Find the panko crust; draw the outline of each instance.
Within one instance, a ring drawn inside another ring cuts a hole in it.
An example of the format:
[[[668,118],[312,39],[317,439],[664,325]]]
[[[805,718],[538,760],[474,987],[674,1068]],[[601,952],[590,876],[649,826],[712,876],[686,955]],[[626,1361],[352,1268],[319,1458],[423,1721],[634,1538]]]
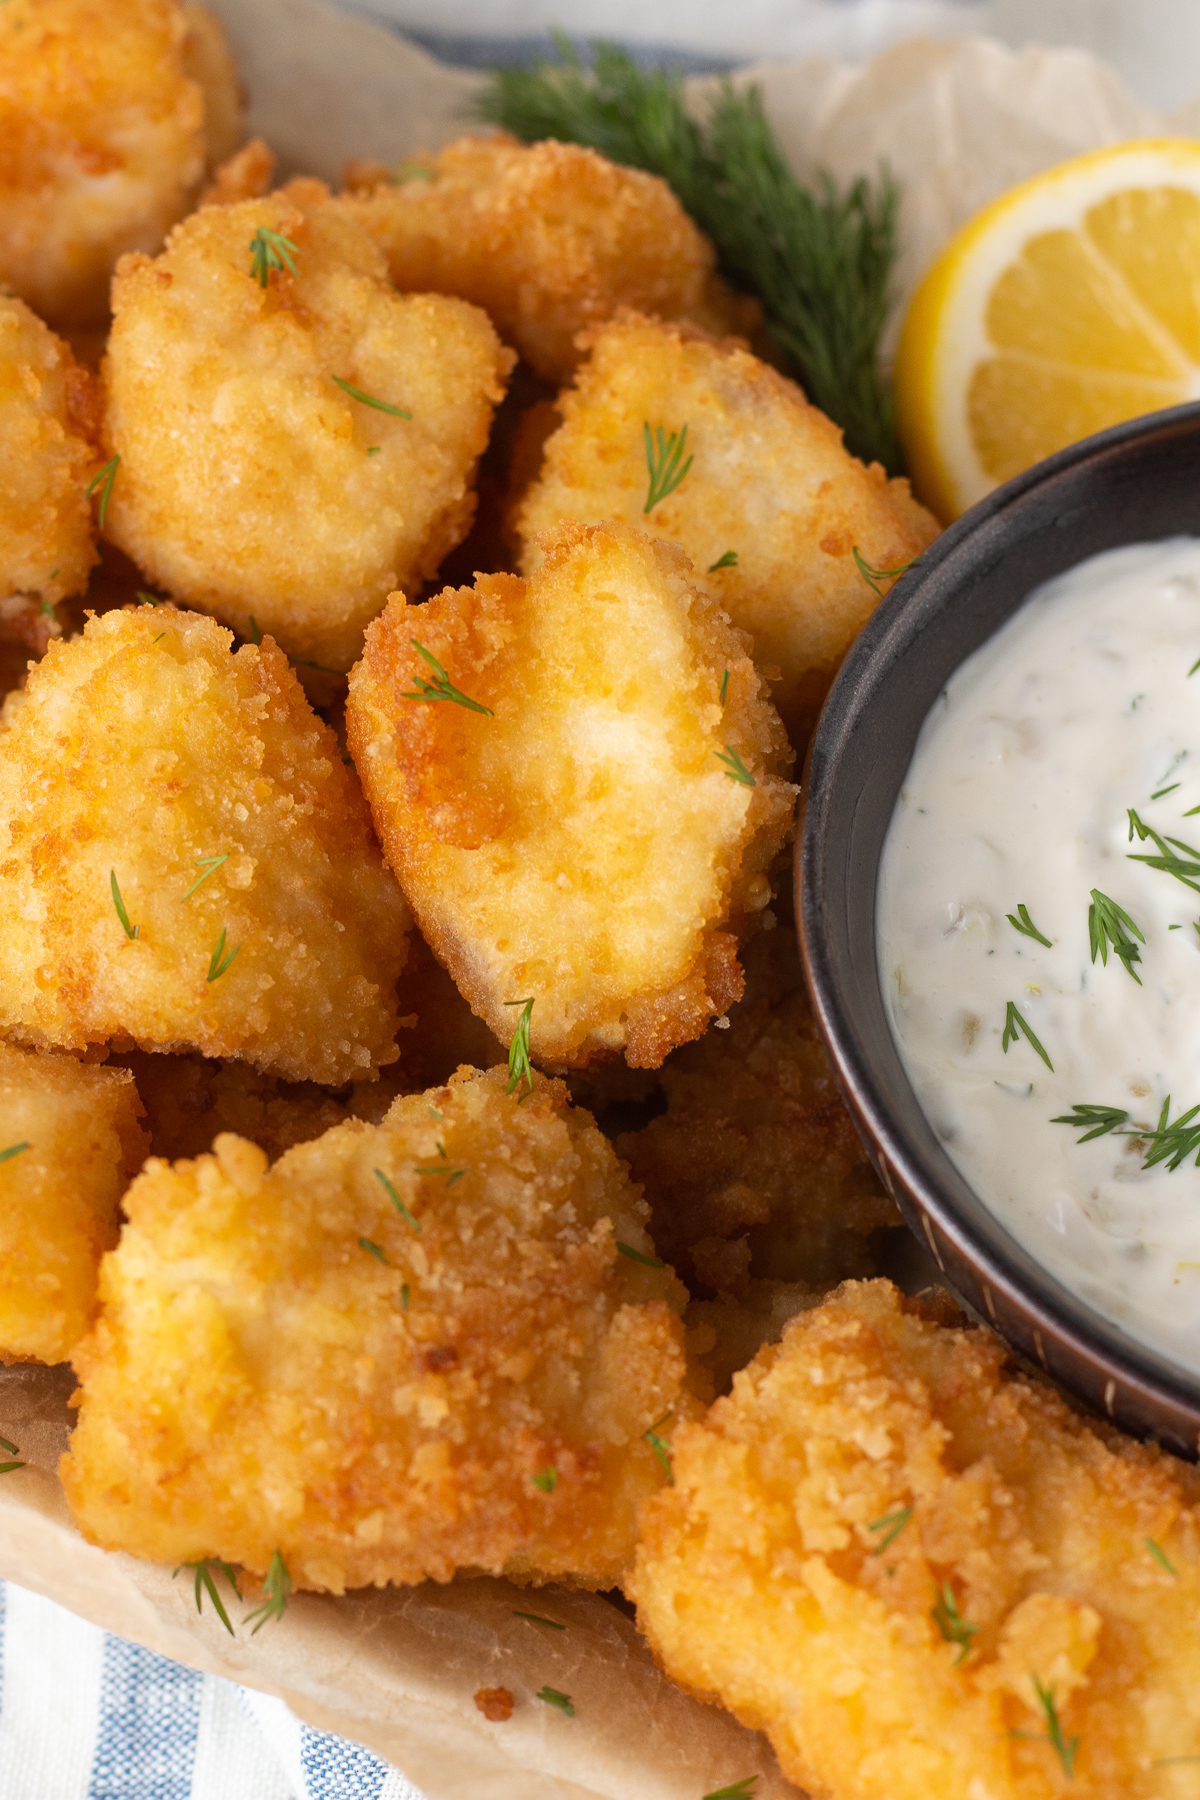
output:
[[[463,301],[436,295],[398,295],[387,282],[383,257],[365,232],[331,205],[321,183],[299,180],[281,193],[232,205],[203,207],[176,229],[161,257],[123,259],[113,286],[114,324],[105,361],[107,452],[121,456],[107,517],[106,534],[179,602],[213,614],[245,637],[269,630],[290,654],[345,672],[360,651],[363,628],[395,588],[414,593],[468,529],[474,510],[473,475],[512,361],[483,313]],[[252,243],[261,228],[290,240],[296,272],[271,268],[265,288],[252,272]],[[338,381],[411,418],[353,398]]]
[[[840,429],[806,400],[800,389],[736,342],[720,342],[695,329],[625,313],[579,340],[591,355],[558,402],[564,423],[547,441],[541,473],[516,510],[516,530],[522,542],[521,569],[528,575],[540,562],[539,536],[562,518],[643,523],[649,483],[642,427],[687,430],[688,473],[673,492],[653,507],[648,528],[679,545],[710,580],[734,623],[752,634],[756,663],[780,671],[772,697],[796,743],[802,742],[837,665],[879,598],[857,568],[854,547],[874,569],[894,570],[920,553],[940,530],[934,518],[913,499],[907,480],[888,480],[881,465],[865,466],[845,450]],[[712,569],[730,551],[736,552],[736,566]]]
[[[405,959],[409,912],[379,856],[362,796],[329,728],[313,714],[282,654],[269,639],[231,654],[231,634],[200,615],[147,605],[90,619],[82,637],[50,645],[0,737],[0,1033],[31,1046],[79,1049],[104,1041],[238,1058],[293,1079],[343,1083],[395,1058],[395,984]],[[136,937],[127,937],[113,900],[111,871]],[[215,976],[220,935],[233,963]]]
[[[661,178],[612,163],[591,149],[550,140],[526,146],[506,134],[461,137],[436,155],[418,159],[424,172],[403,180],[405,169],[367,193],[351,193],[338,202],[371,233],[386,255],[392,279],[401,290],[455,294],[485,308],[503,337],[545,379],[563,380],[579,362],[576,334],[611,317],[622,304],[666,318],[686,318],[720,333],[753,331],[760,316],[756,302],[730,294],[717,275],[714,249]]]
[[[1200,1751],[1195,1620],[1200,1594],[1200,1478],[1164,1453],[1083,1422],[1049,1387],[1006,1372],[1004,1350],[986,1331],[948,1328],[907,1309],[890,1283],[850,1284],[787,1327],[782,1345],[762,1351],[702,1424],[682,1425],[674,1440],[675,1485],[647,1503],[630,1594],[658,1658],[675,1679],[768,1733],[787,1775],[818,1800],[929,1800],[930,1795],[985,1800],[1152,1800],[1195,1792]],[[1051,1721],[1034,1683],[1052,1696],[1064,1754],[1049,1741]]]
[[[0,630],[31,601],[35,613],[83,590],[97,558],[92,505],[85,490],[98,464],[100,396],[95,380],[77,364],[69,347],[16,296],[0,294]]]
[[[120,254],[158,249],[168,228],[190,209],[205,169],[205,103],[203,89],[184,69],[188,22],[177,0],[8,0],[0,10],[0,279],[54,325],[101,320],[107,313],[110,277]]]
[[[447,590],[413,614],[398,596],[368,633],[363,660],[351,676],[346,733],[386,852],[435,954],[502,1044],[512,1041],[522,1000],[533,997],[530,1041],[534,1056],[571,1068],[623,1052],[633,1066],[656,1067],[673,1046],[699,1036],[742,992],[737,946],[771,896],[767,871],[790,826],[795,789],[783,778],[791,754],[744,645],[678,550],[626,527],[565,524],[545,542],[545,563],[528,583],[511,576],[481,576],[473,589]],[[442,664],[457,687],[494,717],[451,703],[419,704],[410,697],[430,671],[414,647],[417,641]],[[732,779],[723,760],[739,755],[755,785]]]
[[[75,1518],[91,1541],[171,1564],[216,1555],[262,1574],[278,1549],[296,1586],[327,1589],[448,1579],[460,1568],[607,1588],[627,1569],[636,1536],[635,1510],[666,1478],[645,1432],[669,1438],[674,1421],[697,1411],[684,1389],[680,1286],[668,1270],[619,1255],[618,1240],[652,1257],[641,1199],[587,1113],[569,1108],[563,1084],[538,1079],[528,1099],[506,1095],[507,1070],[497,1068],[397,1102],[380,1127],[350,1122],[288,1153],[269,1171],[263,1153],[231,1135],[218,1139],[213,1156],[173,1166],[153,1160],[125,1197],[129,1224],[101,1272],[103,1315],[74,1358],[82,1385],[80,1419],[61,1473]]]
[[[30,1052],[0,1043],[0,1111],[5,1155],[0,1164],[0,1362],[32,1360],[52,1365],[65,1360],[93,1320],[100,1256],[117,1242],[119,1201],[126,1185],[140,1167],[150,1145],[139,1123],[143,1110],[129,1072],[85,1065],[68,1056]]]

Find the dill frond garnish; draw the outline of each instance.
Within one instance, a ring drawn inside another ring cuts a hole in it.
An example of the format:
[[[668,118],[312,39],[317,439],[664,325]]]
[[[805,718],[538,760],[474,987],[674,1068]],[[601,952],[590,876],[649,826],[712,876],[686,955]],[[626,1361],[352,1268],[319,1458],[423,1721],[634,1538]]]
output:
[[[544,1686],[537,1694],[536,1697],[562,1711],[567,1717],[575,1717],[575,1709],[571,1700],[570,1696],[548,1686]]]
[[[426,165],[410,160],[397,165],[391,180],[395,184],[418,179],[432,181],[437,180],[437,172]]]
[[[881,599],[885,591],[878,585],[880,581],[901,576],[914,566],[918,559],[914,557],[903,563],[892,568],[875,567],[867,563],[856,545],[852,547],[853,557],[859,573],[867,584]]]
[[[628,1258],[646,1266],[657,1268],[661,1268],[665,1266],[663,1262],[642,1253],[626,1243],[618,1240],[616,1244],[617,1251]]]
[[[268,286],[271,271],[287,272],[294,276],[298,273],[293,256],[299,253],[299,246],[285,236],[260,225],[250,242],[252,276],[265,291]]]
[[[374,446],[368,447],[366,453],[368,457],[374,456],[379,454],[381,450],[382,446]]]
[[[1002,1051],[1007,1054],[1010,1044],[1018,1040],[1019,1035],[1023,1034],[1029,1044],[1049,1069],[1053,1072],[1053,1065],[1045,1049],[1013,1002],[1009,1000],[1007,1004],[1006,1017],[1001,1044]]]
[[[290,1598],[292,1585],[290,1574],[280,1552],[276,1549],[272,1554],[268,1572],[263,1583],[264,1598],[261,1604],[244,1617],[243,1623],[258,1620],[253,1629],[252,1636],[270,1619],[280,1620],[284,1615]]]
[[[224,1576],[238,1601],[242,1600],[236,1572],[229,1563],[219,1558],[204,1558],[196,1562],[184,1564],[174,1570],[173,1576],[177,1576],[183,1566],[195,1572],[194,1590],[197,1614],[203,1613],[203,1596],[207,1593],[221,1622],[230,1635],[235,1635],[235,1630],[217,1590],[212,1572],[214,1568]]]
[[[1034,939],[1047,947],[1052,947],[1051,941],[1033,924],[1025,903],[1018,903],[1016,916],[1011,913],[1006,915],[1008,922],[1020,933]]]
[[[1127,912],[1099,890],[1092,889],[1088,920],[1092,964],[1099,953],[1103,966],[1107,966],[1109,947],[1140,986],[1141,980],[1132,965],[1142,959],[1136,943],[1146,943],[1143,934]]]
[[[139,936],[139,927],[131,925],[125,905],[122,898],[114,869],[110,871],[110,888],[114,906],[120,923],[128,939],[133,940]]]
[[[889,286],[896,255],[897,188],[885,170],[876,181],[861,178],[842,191],[823,175],[811,189],[799,184],[788,168],[755,87],[737,90],[725,79],[703,121],[690,116],[679,75],[642,69],[627,53],[609,44],[593,44],[589,72],[567,40],[558,35],[559,62],[496,71],[476,104],[476,115],[530,143],[547,138],[586,144],[611,160],[660,175],[715,245],[722,272],[734,286],[759,296],[771,335],[811,400],[843,428],[851,454],[883,463],[891,475],[903,472],[890,398],[881,381],[878,345],[889,311]]]
[[[422,645],[415,639],[409,639],[412,646],[433,670],[435,679],[431,682],[416,676],[417,691],[405,692],[401,697],[418,701],[451,701],[468,709],[487,716],[495,716],[491,709],[468,697],[454,686],[439,661]]]
[[[139,602],[152,607],[162,604],[171,604],[170,598],[156,596],[145,590],[136,590],[136,597]]]
[[[753,1800],[753,1791],[758,1779],[758,1775],[753,1775],[715,1791],[703,1797],[703,1800]]]
[[[725,568],[733,568],[738,566],[738,551],[730,549],[725,551],[713,564],[709,566],[708,572],[712,573]]]
[[[644,516],[677,488],[690,470],[694,457],[688,456],[687,461],[680,466],[686,444],[688,425],[684,425],[679,433],[665,434],[662,426],[658,426],[653,436],[648,422],[643,421],[645,455],[649,479],[647,497],[643,510]]]
[[[383,1187],[396,1210],[414,1232],[420,1235],[422,1228],[420,1223],[402,1201],[393,1183],[381,1169],[375,1168],[373,1172]]]
[[[1057,1116],[1049,1121],[1067,1125],[1084,1133],[1076,1141],[1081,1144],[1113,1131],[1124,1125],[1128,1118],[1127,1111],[1107,1106],[1075,1103],[1070,1114]]]
[[[1169,1575],[1178,1579],[1178,1572],[1163,1550],[1153,1539],[1146,1537],[1144,1541],[1150,1553]]]
[[[239,952],[241,946],[235,946],[226,955],[225,950],[227,930],[223,928],[213,950],[206,979],[209,985],[220,978],[229,968]]]
[[[194,867],[203,868],[203,872],[184,896],[184,900],[189,899],[207,879],[219,869],[229,857],[230,852],[208,857],[201,857],[194,859]]]
[[[356,401],[391,415],[410,420],[414,417],[411,412],[367,394],[341,378],[333,377],[334,383]]]
[[[453,1186],[456,1181],[464,1176],[468,1171],[466,1167],[450,1167],[444,1145],[438,1141],[436,1148],[438,1156],[442,1159],[437,1165],[414,1166],[414,1173],[424,1176],[439,1176],[446,1179],[447,1187]]]
[[[118,454],[112,457],[93,477],[86,490],[86,494],[89,499],[97,487],[102,487],[98,512],[98,526],[103,530],[116,473],[122,457]]]
[[[11,1159],[31,1147],[30,1141],[22,1141],[7,1147],[0,1152],[0,1164]]]
[[[555,1491],[558,1481],[558,1472],[556,1468],[549,1467],[536,1474],[531,1475],[530,1479],[537,1488],[544,1493],[550,1494]]]
[[[4,1437],[0,1437],[0,1447],[12,1457],[17,1459],[20,1455],[19,1446]],[[26,1466],[24,1461],[15,1460],[0,1463],[0,1475],[10,1473]]]
[[[1127,1134],[1141,1137],[1146,1147],[1142,1168],[1148,1169],[1166,1160],[1169,1173],[1174,1171],[1195,1152],[1196,1164],[1200,1168],[1200,1122],[1194,1122],[1200,1111],[1200,1105],[1191,1107],[1173,1122],[1169,1122],[1170,1095],[1166,1097],[1157,1124],[1154,1128],[1136,1127]]]
[[[725,772],[728,778],[748,787],[757,786],[756,779],[749,773],[737,751],[727,745],[724,752],[714,752],[718,760],[727,765]]]
[[[720,705],[725,706],[729,681],[729,670],[725,669],[723,673],[720,689]]]
[[[518,1088],[523,1079],[527,1084],[527,1093],[533,1091],[532,1070],[530,1056],[530,1026],[534,997],[528,997],[523,1000],[506,1001],[505,1006],[520,1006],[523,1010],[519,1016],[513,1038],[509,1046],[508,1059],[509,1077],[506,1092],[510,1094]]]
[[[1176,782],[1152,792],[1150,797],[1152,801],[1157,800],[1162,798],[1179,787],[1182,783]]]
[[[511,1609],[514,1616],[560,1631],[564,1631],[568,1628],[563,1623],[538,1615],[516,1609]]]
[[[388,1257],[382,1248],[371,1240],[364,1236],[359,1236],[358,1243],[361,1248],[382,1263],[390,1266]]]
[[[674,1485],[674,1478],[668,1445],[658,1434],[659,1429],[671,1416],[670,1410],[642,1435],[663,1469],[669,1485]]]
[[[406,1314],[409,1309],[410,1297],[410,1290],[409,1286],[406,1282],[401,1289],[401,1310]]]
[[[249,615],[249,624],[250,628],[249,637],[250,642],[257,647],[262,645],[262,632],[254,615]]]
[[[1129,831],[1127,841],[1133,841],[1135,833],[1141,842],[1150,839],[1156,847],[1157,855],[1131,853],[1127,859],[1142,862],[1154,869],[1169,873],[1182,883],[1195,891],[1200,892],[1200,851],[1180,840],[1162,836],[1144,823],[1134,809],[1128,809]]]
[[[1059,1719],[1052,1689],[1044,1685],[1036,1675],[1031,1676],[1036,1694],[1047,1721],[1046,1733],[1035,1734],[1017,1730],[1009,1733],[1009,1737],[1034,1741],[1046,1741],[1051,1745],[1059,1759],[1067,1778],[1072,1779],[1075,1772],[1074,1766],[1080,1742],[1078,1734],[1067,1741]]]
[[[895,1540],[905,1528],[913,1516],[913,1507],[909,1505],[895,1510],[868,1524],[867,1529],[872,1532],[883,1531],[887,1533],[871,1551],[872,1556],[882,1554]]]
[[[958,1645],[958,1654],[955,1660],[955,1666],[959,1666],[971,1652],[971,1640],[980,1628],[962,1619],[952,1585],[947,1581],[943,1581],[935,1605],[931,1610],[933,1619],[945,1641]]]

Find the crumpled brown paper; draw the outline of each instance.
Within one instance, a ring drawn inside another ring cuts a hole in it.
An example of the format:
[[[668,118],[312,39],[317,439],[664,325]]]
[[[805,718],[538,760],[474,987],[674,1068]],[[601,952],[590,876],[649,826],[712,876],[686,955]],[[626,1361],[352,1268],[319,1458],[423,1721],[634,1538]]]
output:
[[[356,1738],[403,1770],[433,1800],[689,1800],[757,1774],[756,1800],[798,1800],[761,1737],[678,1691],[658,1670],[625,1614],[602,1597],[481,1580],[332,1597],[297,1595],[282,1622],[229,1639],[211,1610],[197,1616],[189,1576],[88,1546],[70,1523],[55,1469],[70,1432],[70,1370],[0,1369],[0,1434],[19,1444],[29,1467],[0,1479],[0,1574],[160,1653],[278,1695],[311,1724]],[[903,187],[898,299],[907,295],[948,234],[993,194],[1066,156],[1125,137],[1200,128],[1200,101],[1165,120],[1131,99],[1106,67],[1084,52],[1032,48],[1016,53],[983,38],[949,42],[912,40],[855,69],[824,59],[758,68],[739,78],[759,81],[784,148],[802,177],[825,167],[842,181],[887,161]],[[469,129],[468,107],[483,78],[444,67],[401,39],[310,0],[207,0],[225,21],[251,96],[250,126],[279,152],[283,173],[306,170],[336,182],[349,155],[394,162]],[[474,1705],[474,1692],[482,1687],[508,1686],[517,1702],[509,1722],[490,1724]],[[573,1720],[534,1697],[543,1684],[572,1695]],[[541,1613],[568,1626],[562,1633],[515,1617],[515,1609]],[[708,83],[692,83],[695,104],[703,107]]]

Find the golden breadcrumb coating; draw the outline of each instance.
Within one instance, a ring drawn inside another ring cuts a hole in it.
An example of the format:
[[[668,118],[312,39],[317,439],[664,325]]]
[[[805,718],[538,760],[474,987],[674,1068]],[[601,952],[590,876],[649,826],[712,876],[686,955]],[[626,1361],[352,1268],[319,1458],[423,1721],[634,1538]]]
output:
[[[218,616],[245,637],[269,630],[291,655],[345,671],[359,654],[363,628],[396,587],[413,593],[467,530],[475,507],[471,480],[512,360],[483,313],[462,301],[435,295],[400,296],[388,284],[382,255],[363,231],[329,204],[322,184],[306,181],[260,200],[204,208],[181,224],[158,259],[124,259],[113,286],[114,322],[105,363],[108,451],[121,456],[107,517],[107,534],[178,601]],[[255,266],[254,242],[260,229],[286,239],[295,249],[267,242],[282,267]]]
[[[206,167],[211,173],[230,160],[243,142],[244,130],[245,96],[231,49],[219,19],[206,7],[184,0],[183,8],[186,30],[183,46],[184,73],[201,87],[204,103]]]
[[[747,1299],[758,1280],[799,1283],[818,1293],[847,1278],[876,1273],[869,1234],[901,1223],[898,1209],[882,1188],[842,1101],[816,1025],[803,978],[794,929],[782,921],[779,928],[759,935],[745,947],[747,994],[729,1011],[730,1026],[674,1053],[659,1074],[668,1109],[642,1128],[617,1137],[617,1149],[651,1202],[655,1240],[686,1282]]]
[[[782,1345],[762,1351],[700,1424],[683,1425],[674,1439],[674,1485],[648,1503],[631,1593],[657,1656],[676,1679],[768,1733],[786,1775],[819,1800],[1030,1800],[1160,1800],[1200,1792],[1196,1611],[1200,1603],[1200,1479],[1189,1465],[1075,1416],[1051,1388],[1005,1371],[1003,1347],[986,1331],[948,1328],[905,1308],[890,1282],[849,1285],[787,1327]]]
[[[188,211],[205,172],[205,94],[186,69],[187,16],[175,0],[8,0],[0,9],[0,279],[54,324],[102,319],[107,312],[109,283],[118,256],[132,250],[156,250],[171,225]]]
[[[675,1421],[697,1410],[683,1389],[682,1289],[668,1270],[618,1253],[618,1242],[653,1258],[641,1198],[587,1113],[570,1108],[563,1084],[538,1078],[529,1098],[506,1095],[507,1070],[498,1069],[397,1101],[380,1127],[351,1122],[289,1152],[269,1171],[263,1152],[231,1135],[218,1138],[213,1156],[172,1166],[153,1160],[125,1197],[129,1223],[101,1270],[102,1317],[74,1359],[83,1385],[80,1420],[61,1471],[74,1515],[91,1541],[171,1564],[216,1555],[262,1574],[278,1550],[297,1586],[328,1589],[449,1579],[458,1568],[609,1587],[626,1571],[634,1546],[636,1508],[666,1477],[646,1431],[667,1440]]]
[[[408,910],[379,856],[358,784],[343,763],[333,733],[312,712],[284,658],[269,639],[231,654],[231,634],[200,615],[147,605],[90,619],[83,637],[51,644],[0,736],[0,1032],[26,1044],[77,1049],[112,1038],[141,1047],[237,1057],[287,1077],[334,1083],[369,1075],[374,1064],[395,1059],[395,983],[405,959]],[[127,936],[114,898],[113,881],[135,935]]]
[[[85,1065],[71,1058],[0,1045],[0,1330],[0,1361],[34,1360],[52,1365],[65,1359],[91,1323],[96,1303],[97,1273],[102,1253],[116,1243],[119,1200],[150,1147],[138,1122],[143,1110],[129,1072]]]
[[[545,543],[546,562],[528,583],[511,576],[481,576],[474,589],[447,590],[415,611],[397,596],[368,633],[364,658],[351,677],[346,733],[387,855],[436,954],[499,1040],[511,1042],[525,1000],[533,998],[530,1041],[534,1056],[572,1067],[622,1051],[633,1066],[657,1066],[672,1046],[700,1035],[742,992],[737,944],[771,896],[766,871],[790,826],[794,790],[782,777],[791,755],[744,645],[678,551],[624,526],[585,527],[567,523]],[[449,701],[425,704],[408,697],[432,671],[415,648],[417,642],[444,667],[452,684],[494,717]],[[728,773],[739,758],[746,781]]]
[[[800,389],[735,342],[721,343],[693,329],[626,314],[587,335],[590,358],[558,401],[564,423],[548,441],[541,474],[518,509],[517,528],[523,540],[522,571],[530,574],[541,559],[536,537],[564,517],[590,521],[621,518],[680,544],[698,569],[706,571],[734,623],[752,634],[756,662],[782,672],[772,694],[786,725],[799,743],[839,660],[879,599],[856,565],[853,548],[875,569],[893,570],[915,557],[937,535],[938,523],[912,497],[907,480],[888,480],[879,464],[866,467],[844,450],[840,429],[807,401]],[[643,513],[649,494],[644,428],[687,431],[686,452],[692,466],[673,492]],[[711,568],[730,552],[736,564]]]
[[[422,172],[404,180],[411,163],[369,193],[351,193],[339,203],[367,228],[386,254],[392,279],[402,291],[430,291],[461,296],[485,308],[503,336],[544,378],[565,378],[580,360],[575,334],[607,319],[623,304],[666,318],[686,318],[718,332],[753,330],[759,316],[756,303],[731,295],[715,273],[715,250],[661,178],[612,163],[591,149],[550,140],[525,146],[507,135],[461,137],[434,156],[417,159]]]
[[[70,349],[20,299],[0,293],[0,601],[19,595],[50,607],[86,587],[89,571],[97,559],[93,507],[85,491],[98,465],[99,393],[91,377],[77,365]]]
[[[264,140],[256,137],[217,167],[200,200],[201,205],[228,205],[264,196],[270,189],[276,166],[276,157]]]

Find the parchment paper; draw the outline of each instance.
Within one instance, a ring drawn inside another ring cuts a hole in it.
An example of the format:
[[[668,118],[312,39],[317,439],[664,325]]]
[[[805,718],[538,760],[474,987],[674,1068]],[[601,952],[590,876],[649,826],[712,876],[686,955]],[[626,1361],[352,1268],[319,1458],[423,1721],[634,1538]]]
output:
[[[162,1654],[281,1696],[309,1723],[356,1738],[403,1770],[433,1800],[688,1800],[756,1773],[756,1800],[797,1800],[762,1739],[665,1681],[625,1615],[603,1598],[482,1580],[331,1598],[298,1595],[281,1623],[230,1639],[210,1611],[198,1617],[188,1576],[88,1546],[70,1524],[55,1469],[69,1433],[70,1371],[15,1367],[0,1371],[0,1434],[18,1443],[30,1467],[0,1479],[0,1574]],[[1099,144],[1168,129],[1200,129],[1200,101],[1168,121],[1132,100],[1105,66],[1083,52],[1032,48],[1016,53],[986,39],[905,43],[857,69],[822,58],[753,70],[785,148],[802,176],[824,167],[843,180],[886,160],[903,184],[901,301],[946,237],[983,201],[1044,166]],[[334,181],[351,154],[390,162],[458,135],[481,77],[441,66],[399,38],[310,0],[209,0],[230,32],[251,97],[250,126],[279,152],[284,173],[304,169]],[[473,1704],[482,1686],[508,1686],[517,1700],[511,1721],[491,1725]],[[573,1696],[573,1720],[533,1697],[544,1683]],[[514,1618],[515,1607],[565,1622],[562,1634]],[[702,81],[692,87],[698,107],[707,93]]]

